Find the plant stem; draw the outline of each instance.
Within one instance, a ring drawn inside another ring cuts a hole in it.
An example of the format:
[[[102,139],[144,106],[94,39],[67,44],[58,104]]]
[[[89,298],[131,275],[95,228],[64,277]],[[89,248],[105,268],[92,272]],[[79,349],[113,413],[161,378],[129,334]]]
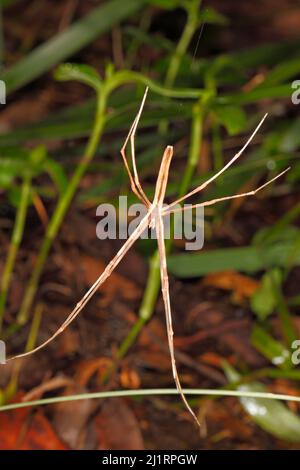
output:
[[[49,252],[63,220],[78,187],[82,177],[86,171],[95,153],[103,132],[106,118],[107,89],[103,85],[97,95],[97,110],[93,129],[84,154],[77,167],[70,181],[67,189],[60,197],[46,231],[45,237],[39,252],[36,263],[29,281],[21,306],[17,319],[17,324],[20,326],[27,322],[30,310],[35,296],[39,281],[42,272]]]
[[[118,390],[99,392],[53,397],[25,402],[21,402],[0,406],[0,412],[5,411],[32,406],[37,406],[81,400],[100,399],[122,397],[130,397],[175,395],[179,395],[178,389],[140,389],[138,390]],[[236,397],[261,398],[273,400],[279,400],[300,402],[300,396],[273,393],[271,392],[260,392],[239,390],[221,389],[182,389],[185,395],[205,396]]]
[[[182,34],[176,48],[174,53],[171,58],[167,71],[164,83],[165,88],[172,88],[174,84],[183,58],[185,54],[196,31],[199,24],[199,20],[198,11],[201,5],[201,0],[195,0],[187,6],[187,20]],[[159,130],[162,135],[167,133],[168,125],[168,121],[164,119],[161,122],[159,126]]]
[[[139,317],[120,346],[117,356],[119,360],[125,355],[134,342],[144,325],[151,317],[153,313],[160,288],[160,265],[158,249],[157,249],[150,259],[149,272],[147,283],[139,312]],[[190,186],[192,179],[200,154],[202,139],[204,112],[204,107],[198,102],[193,109],[193,115],[191,131],[191,141],[188,159],[178,194],[179,199],[186,193]],[[170,252],[172,245],[172,240],[171,238],[166,241],[166,254]]]
[[[30,195],[31,180],[28,178],[24,178],[21,190],[20,201],[17,211],[13,231],[11,240],[2,276],[1,282],[0,305],[0,333],[1,333],[4,316],[5,307],[12,274],[14,268],[15,262],[23,235]]]
[[[27,352],[31,350],[35,347],[40,325],[43,308],[43,304],[38,304],[35,310],[30,328],[28,335],[24,352]],[[14,397],[17,392],[20,373],[23,363],[23,359],[13,363],[12,374],[9,383],[6,388],[4,392],[4,401],[9,402]]]
[[[293,324],[291,315],[285,299],[282,292],[282,287],[276,281],[275,276],[272,276],[274,285],[275,293],[277,300],[277,306],[279,318],[281,325],[284,339],[287,346],[289,348],[293,342],[293,341],[297,339],[297,335]]]
[[[202,0],[194,0],[188,5],[187,10],[187,20],[183,32],[179,41],[176,48],[175,52],[172,57],[168,68],[165,80],[165,87],[171,88],[174,84],[176,78],[183,58],[186,52],[199,24],[199,18],[198,13]]]

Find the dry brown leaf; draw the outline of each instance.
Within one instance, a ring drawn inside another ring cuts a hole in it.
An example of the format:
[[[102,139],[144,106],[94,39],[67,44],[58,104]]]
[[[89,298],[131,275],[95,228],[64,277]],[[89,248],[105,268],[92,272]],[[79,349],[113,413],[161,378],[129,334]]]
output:
[[[66,450],[67,446],[59,439],[48,420],[41,410],[32,417],[31,416],[31,408],[24,408],[0,413],[0,450]]]
[[[74,449],[83,448],[85,439],[85,435],[87,431],[87,424],[90,417],[94,412],[97,406],[97,401],[90,399],[84,400],[76,400],[70,403],[64,402],[57,404],[53,406],[54,413],[53,422],[54,427],[57,433],[63,441],[67,443],[70,448]],[[87,393],[87,389],[79,385],[73,385],[65,389],[64,395],[69,395]]]
[[[225,271],[223,272],[213,273],[206,276],[202,282],[203,286],[210,286],[226,290],[232,291],[233,297],[234,302],[239,304],[243,302],[245,299],[249,298],[253,295],[260,285],[260,283],[254,279],[248,276],[239,273],[234,271]]]
[[[103,404],[100,412],[96,418],[97,431],[99,442],[99,449],[104,450],[144,450],[144,445],[143,440],[139,425],[133,413],[124,400],[118,399],[111,400],[106,400]]]
[[[128,367],[129,366],[125,366],[121,368],[120,377],[120,382],[122,387],[126,389],[136,389],[140,388],[141,382],[140,378],[137,372],[133,369]]]
[[[93,375],[97,372],[98,380],[101,383],[101,379],[107,371],[112,365],[113,363],[112,359],[105,357],[98,358],[85,360],[80,361],[76,366],[75,382],[82,386],[86,386]]]
[[[141,293],[141,289],[135,284],[119,274],[114,272],[110,277],[109,282],[103,284],[101,291],[103,298],[100,303],[103,305],[107,305],[116,295],[126,300],[134,300],[140,297]],[[83,271],[84,279],[87,285],[91,285],[99,275],[99,272],[103,272],[106,266],[101,260],[97,260],[91,256],[83,255],[80,259],[81,267]]]

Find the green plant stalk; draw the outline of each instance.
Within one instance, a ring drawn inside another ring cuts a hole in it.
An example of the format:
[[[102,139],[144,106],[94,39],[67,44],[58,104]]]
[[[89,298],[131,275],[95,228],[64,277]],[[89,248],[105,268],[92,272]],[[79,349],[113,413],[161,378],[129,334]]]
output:
[[[273,272],[271,270],[271,278],[272,286],[277,302],[277,306],[278,314],[282,329],[285,344],[289,349],[293,341],[297,339],[296,333],[288,306],[282,292],[282,286],[277,280]],[[261,252],[262,257],[264,258],[265,254],[262,247]],[[266,267],[268,264],[266,262]]]
[[[187,50],[196,31],[199,24],[199,20],[198,11],[200,8],[202,0],[193,0],[190,4],[186,5],[187,16],[187,20],[182,34],[176,48],[174,53],[171,58],[167,71],[164,83],[165,88],[171,88],[173,87],[183,58]],[[159,126],[159,130],[161,134],[166,134],[168,127],[168,120],[162,120]]]
[[[107,398],[126,397],[158,396],[179,395],[179,392],[175,389],[147,389],[143,390],[119,390],[100,392],[54,397],[26,402],[21,402],[0,406],[0,412],[33,406],[39,406],[51,404],[76,401],[77,400],[103,399]],[[273,399],[278,400],[300,402],[300,396],[273,393],[269,392],[260,392],[236,390],[216,389],[183,389],[183,393],[186,395],[205,396],[211,396],[240,397]]]
[[[126,83],[139,83],[144,85],[150,88],[154,92],[164,97],[172,98],[176,99],[199,99],[206,95],[207,91],[202,88],[169,88],[160,84],[139,72],[128,70],[120,70],[122,71],[115,72],[109,81],[108,87],[110,91]]]
[[[297,336],[287,304],[282,292],[281,286],[276,283],[274,287],[275,290],[275,294],[277,298],[278,309],[278,313],[286,345],[289,348],[293,342],[293,341],[297,339]],[[276,282],[274,279],[274,284]]]
[[[117,356],[119,360],[125,355],[132,345],[145,324],[151,317],[154,310],[160,287],[160,265],[158,249],[157,249],[150,259],[148,280],[139,312],[139,317],[120,346]],[[178,198],[182,197],[189,189],[199,157],[201,148],[202,141],[203,123],[205,112],[202,100],[193,107],[193,116],[191,130],[191,141],[188,159],[183,178],[179,189]],[[166,248],[166,254],[170,252],[172,245],[172,237],[165,242]]]
[[[19,248],[23,237],[27,211],[29,205],[31,182],[30,178],[24,178],[22,185],[20,202],[17,211],[11,240],[2,276],[1,282],[0,305],[0,334],[2,329],[5,308],[10,282]]]
[[[187,50],[199,24],[199,20],[198,11],[201,5],[202,0],[193,0],[190,4],[186,6],[187,14],[187,20],[182,34],[175,51],[170,61],[165,80],[165,86],[169,88],[173,87],[176,78],[183,58]]]
[[[30,328],[28,335],[24,352],[27,352],[31,350],[35,347],[40,325],[43,308],[43,304],[38,304],[35,310]],[[7,402],[13,398],[17,392],[20,373],[23,363],[23,358],[13,364],[12,372],[10,380],[4,392],[4,401]]]
[[[37,260],[28,284],[25,293],[17,319],[17,323],[20,327],[27,322],[29,314],[37,289],[40,277],[42,272],[49,252],[63,220],[81,180],[96,152],[97,147],[102,136],[105,124],[106,118],[107,88],[103,85],[98,93],[97,102],[97,109],[93,129],[84,154],[77,167],[69,183],[67,190],[63,193],[59,199],[51,219],[48,225],[44,239],[38,255]]]

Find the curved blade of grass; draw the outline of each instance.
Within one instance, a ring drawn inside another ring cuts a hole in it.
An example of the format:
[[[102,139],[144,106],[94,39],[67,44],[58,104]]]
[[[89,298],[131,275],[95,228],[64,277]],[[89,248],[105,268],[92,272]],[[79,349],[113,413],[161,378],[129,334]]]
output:
[[[147,389],[145,390],[123,390],[100,392],[54,397],[26,402],[14,403],[6,405],[0,407],[0,412],[21,408],[33,406],[38,406],[66,402],[78,400],[98,399],[124,397],[135,397],[165,395],[179,395],[178,389]],[[257,398],[269,400],[279,400],[300,402],[300,396],[296,396],[266,392],[231,390],[205,389],[182,389],[185,395],[224,397],[240,397]]]
[[[27,125],[4,134],[0,135],[0,146],[4,146],[20,144],[27,140],[56,139],[61,139],[83,137],[87,135],[91,126],[92,117],[95,106],[95,100],[89,100],[79,105],[73,106],[55,114],[40,122]],[[276,87],[268,87],[261,89],[255,89],[248,93],[240,93],[233,95],[228,95],[217,97],[212,105],[213,110],[215,108],[221,111],[222,106],[242,105],[252,103],[268,98],[284,98],[289,97],[291,93],[291,89],[290,85],[280,85]],[[152,110],[146,110],[143,120],[143,124],[148,126],[155,125],[160,118],[172,115],[174,120],[186,119],[190,117],[192,113],[192,104],[188,101],[180,104],[180,113],[178,113],[178,103],[170,102],[164,105],[164,109]],[[132,101],[134,95],[126,88],[120,98],[129,93],[125,106],[121,107],[116,99],[115,103],[109,102],[119,111],[109,116],[108,123],[108,129],[121,128],[126,128],[128,120],[128,109],[124,112],[124,108],[128,108],[128,101],[132,103],[132,109],[136,103]],[[151,86],[155,83],[148,80],[147,84]],[[199,94],[202,90],[195,90],[195,95]],[[180,90],[174,90],[174,93],[180,94]]]
[[[264,329],[258,325],[255,325],[252,331],[250,340],[252,345],[265,357],[272,362],[272,364],[285,370],[290,369],[292,365],[290,357],[291,357],[290,351],[280,342],[276,340]]]
[[[292,79],[293,77],[297,77],[300,71],[300,61],[299,57],[295,58],[292,58],[288,60],[284,61],[280,63],[272,70],[268,73],[265,80],[260,84],[256,88],[256,89],[265,87],[269,86],[273,86]]]
[[[241,51],[228,54],[217,55],[211,59],[202,58],[198,59],[187,54],[185,57],[179,72],[178,78],[184,83],[196,84],[199,83],[199,77],[203,77],[208,71],[213,70],[216,79],[219,85],[232,84],[236,85],[245,83],[245,79],[248,75],[247,71],[255,69],[262,65],[269,67],[275,66],[288,58],[292,59],[299,55],[300,44],[299,39],[294,40],[275,42],[241,50]],[[167,60],[165,67],[167,67]]]
[[[217,101],[221,104],[242,105],[250,104],[258,102],[265,99],[272,99],[287,98],[291,96],[291,84],[289,83],[271,86],[259,88],[255,88],[247,93],[244,92],[220,97]]]
[[[95,111],[95,99],[84,102],[79,105],[72,106],[54,114],[45,119],[40,122],[29,124],[4,134],[0,135],[0,147],[14,145],[23,143],[27,141],[61,139],[84,137],[88,135],[92,124],[92,117]],[[107,121],[107,130],[121,129],[126,129],[128,125],[128,120],[139,102],[136,94],[133,89],[125,89],[120,95],[118,92],[118,99],[110,99],[109,104],[114,110],[109,115]],[[192,110],[192,106],[188,103],[182,103],[178,113],[178,103],[170,101],[164,102],[162,109],[161,102],[156,106],[157,100],[151,100],[152,107],[146,110],[143,116],[142,127],[148,127],[156,125],[162,117],[174,116],[173,122],[178,121],[185,120],[190,117]],[[124,103],[124,97],[128,100]]]
[[[145,0],[111,0],[94,9],[86,16],[75,23],[63,32],[55,36],[45,43],[41,45],[2,74],[1,79],[5,81],[8,93],[16,90],[32,81],[60,62],[70,57],[87,45],[100,35],[108,31],[113,25],[134,14],[146,3]]]

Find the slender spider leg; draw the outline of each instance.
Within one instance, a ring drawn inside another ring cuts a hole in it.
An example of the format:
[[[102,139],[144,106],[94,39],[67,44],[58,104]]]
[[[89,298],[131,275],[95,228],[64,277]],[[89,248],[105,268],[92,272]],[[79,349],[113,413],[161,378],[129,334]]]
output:
[[[148,87],[147,87],[144,94],[139,110],[137,114],[126,138],[123,146],[120,152],[122,156],[124,164],[128,174],[130,181],[132,190],[141,201],[149,208],[151,204],[142,187],[140,183],[136,165],[135,150],[135,136],[137,128],[143,109],[147,95],[148,91]],[[133,177],[130,170],[127,159],[125,150],[129,140],[131,144],[131,151],[133,170]]]
[[[140,222],[138,226],[106,267],[105,269],[95,282],[78,303],[58,330],[47,340],[39,346],[28,352],[20,354],[8,359],[8,361],[18,358],[28,356],[44,348],[65,330],[68,326],[79,314],[84,307],[93,296],[101,285],[106,281],[134,243],[148,226],[151,215],[154,208],[150,208],[148,212]]]
[[[196,188],[190,192],[178,199],[169,205],[169,209],[170,208],[204,189],[212,182],[216,179],[224,172],[241,156],[252,140],[262,125],[267,116],[267,114],[266,113],[244,145],[238,153],[220,170],[214,175],[201,185]]]
[[[148,208],[151,204],[148,198],[144,192],[139,180],[138,171],[137,172],[135,153],[135,136],[137,128],[143,109],[148,92],[148,88],[147,86],[140,106],[140,107],[133,126],[131,135],[130,136],[131,148],[132,160],[134,176],[134,181],[142,196],[146,202]]]
[[[183,392],[177,369],[175,357],[172,320],[172,317],[170,301],[169,284],[167,268],[165,244],[164,239],[164,226],[162,217],[159,212],[156,216],[156,223],[157,237],[160,261],[161,288],[165,311],[168,340],[168,341],[172,367],[173,377],[178,391],[186,407],[200,428],[200,424],[194,412],[190,406]]]
[[[254,190],[243,193],[223,197],[211,200],[196,204],[169,210],[170,206],[165,207],[162,211],[162,216],[165,216],[169,214],[183,211],[199,207],[203,207],[213,205],[218,202],[234,199],[247,196],[252,196],[256,194],[264,188],[269,185],[290,170],[290,166],[288,168],[270,180],[265,183]]]

